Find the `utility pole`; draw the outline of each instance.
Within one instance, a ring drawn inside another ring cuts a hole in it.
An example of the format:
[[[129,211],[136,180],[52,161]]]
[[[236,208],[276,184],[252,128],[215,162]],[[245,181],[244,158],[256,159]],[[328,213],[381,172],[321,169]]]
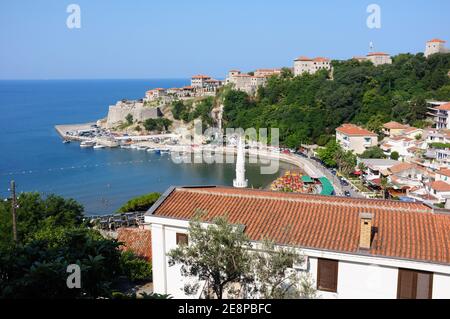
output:
[[[17,234],[16,215],[16,210],[17,206],[16,201],[16,197],[15,182],[13,179],[11,182],[12,206],[11,207],[12,217],[13,235],[14,242],[17,243]]]

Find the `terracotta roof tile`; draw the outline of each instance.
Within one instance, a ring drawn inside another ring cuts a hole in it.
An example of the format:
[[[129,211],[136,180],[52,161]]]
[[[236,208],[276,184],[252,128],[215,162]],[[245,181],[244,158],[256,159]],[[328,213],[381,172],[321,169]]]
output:
[[[365,136],[376,136],[378,135],[374,133],[355,125],[351,124],[345,124],[335,130],[346,135]]]
[[[450,169],[448,168],[441,168],[440,170],[435,173],[442,175],[449,177],[450,177]]]
[[[383,125],[384,128],[389,129],[405,129],[409,128],[409,126],[393,121],[391,122],[389,122]]]
[[[429,43],[433,42],[440,43],[446,43],[446,41],[439,39],[435,39],[437,38],[433,39],[427,42]]]
[[[450,102],[448,103],[446,103],[441,105],[436,108],[439,110],[450,111]]]
[[[265,237],[273,240],[279,244],[292,245],[307,248],[359,254],[360,212],[374,213],[374,226],[378,229],[369,255],[416,260],[438,263],[450,264],[450,216],[433,214],[430,208],[422,204],[388,201],[280,193],[247,189],[241,190],[223,187],[211,188],[175,188],[153,211],[153,216],[186,220],[190,220],[198,209],[206,212],[206,221],[211,221],[214,217],[227,216],[231,223],[246,225],[245,232],[251,240],[258,241]]]
[[[152,256],[151,243],[152,243],[150,230],[135,228],[120,228],[118,231],[118,236],[117,240],[125,245],[120,248],[125,251],[132,251],[136,255],[150,261],[152,260]]]
[[[442,181],[436,181],[429,184],[430,188],[439,192],[450,192],[450,184],[447,183]]]

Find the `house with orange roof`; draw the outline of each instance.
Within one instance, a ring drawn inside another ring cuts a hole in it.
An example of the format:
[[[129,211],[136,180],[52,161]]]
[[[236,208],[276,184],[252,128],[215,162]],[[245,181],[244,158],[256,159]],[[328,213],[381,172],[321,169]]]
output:
[[[435,177],[436,181],[442,181],[448,183],[450,183],[450,168],[446,167],[447,168],[442,168],[435,172]]]
[[[326,58],[322,57],[312,58],[302,56],[294,60],[294,75],[297,76],[301,75],[305,73],[314,74],[319,71],[322,70],[332,71],[331,59]]]
[[[193,245],[189,233],[189,222],[199,210],[204,212],[203,225],[207,228],[216,217],[225,217],[248,237],[254,250],[260,250],[262,240],[271,239],[277,247],[291,247],[305,258],[300,265],[293,265],[290,271],[298,275],[309,274],[320,298],[347,299],[450,299],[450,215],[436,211],[421,203],[335,197],[273,192],[264,190],[240,189],[225,187],[171,187],[145,215],[145,227],[151,230],[154,293],[169,294],[176,299],[194,298],[204,298],[204,291],[208,288],[205,282],[193,277],[185,278],[181,272],[181,265],[169,263],[168,253],[180,245]],[[185,288],[186,283],[196,283],[196,289],[187,295]],[[234,288],[242,288],[239,282],[232,283]],[[242,293],[241,298],[250,297]]]
[[[340,127],[336,129],[336,140],[341,146],[344,150],[351,151],[358,155],[364,153],[368,148],[374,147],[378,145],[378,135],[375,133],[369,131],[353,124],[345,124]]]
[[[388,179],[390,183],[392,183],[396,189],[410,189],[414,187],[420,188],[424,187],[425,183],[429,181],[428,176],[425,169],[415,164],[403,162],[391,167],[388,169],[389,175]]]
[[[449,199],[450,201],[450,183],[449,183],[439,180],[440,181],[435,181],[427,184],[426,187],[429,194],[437,198],[437,200],[441,203],[446,203]]]
[[[383,126],[383,133],[387,136],[392,137],[400,135],[407,129],[409,128],[409,126],[393,121],[386,123]]]
[[[166,89],[160,88],[155,88],[157,89],[153,89],[146,92],[146,95],[144,100],[150,102],[164,97],[167,96],[167,92]]]
[[[430,56],[434,54],[441,53],[446,53],[450,52],[445,46],[446,41],[439,39],[436,38],[429,41],[427,41],[424,55],[428,58]]]

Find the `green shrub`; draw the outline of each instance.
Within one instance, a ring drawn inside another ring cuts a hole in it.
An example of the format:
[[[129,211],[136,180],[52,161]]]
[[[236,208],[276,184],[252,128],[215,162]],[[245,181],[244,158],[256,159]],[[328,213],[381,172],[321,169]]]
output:
[[[123,274],[131,281],[133,282],[152,281],[152,267],[151,263],[137,256],[133,252],[127,251],[122,253],[120,260],[120,263]]]

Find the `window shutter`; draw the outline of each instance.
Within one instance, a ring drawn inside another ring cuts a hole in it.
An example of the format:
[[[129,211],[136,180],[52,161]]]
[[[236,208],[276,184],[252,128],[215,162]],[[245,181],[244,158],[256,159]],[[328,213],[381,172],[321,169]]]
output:
[[[424,272],[412,271],[414,270],[399,269],[398,280],[398,299],[432,299],[433,277],[433,273]]]
[[[338,261],[322,259],[319,259],[318,262],[318,290],[326,291],[331,292],[337,292],[338,268]]]
[[[179,245],[188,245],[188,236],[187,234],[177,233],[176,236],[176,244]]]

